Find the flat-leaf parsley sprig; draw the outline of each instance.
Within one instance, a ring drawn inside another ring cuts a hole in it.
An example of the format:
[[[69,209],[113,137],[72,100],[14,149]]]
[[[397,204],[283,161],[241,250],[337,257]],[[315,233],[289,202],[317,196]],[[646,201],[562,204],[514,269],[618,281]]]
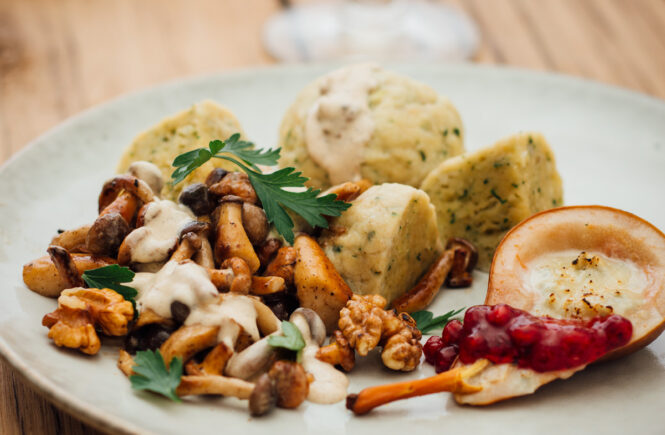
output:
[[[270,223],[274,224],[277,231],[290,243],[294,243],[293,221],[286,211],[288,209],[302,217],[312,226],[327,228],[328,223],[324,216],[338,216],[352,205],[336,199],[338,195],[332,194],[318,197],[320,190],[311,188],[301,191],[286,190],[289,188],[304,188],[308,179],[291,167],[282,168],[272,173],[264,174],[257,165],[275,166],[280,156],[281,148],[270,150],[255,150],[252,143],[239,140],[240,134],[234,134],[225,141],[216,140],[209,142],[209,148],[200,148],[177,156],[172,165],[176,168],[171,176],[174,185],[184,180],[187,176],[212,158],[227,160],[237,165],[246,173],[260,200]]]
[[[411,317],[416,321],[417,327],[423,334],[427,334],[433,331],[443,329],[448,322],[453,319],[453,317],[461,313],[465,309],[464,307],[458,310],[452,310],[442,315],[435,317],[433,315],[430,311],[424,310],[411,313]]]
[[[138,351],[134,359],[135,364],[132,368],[135,374],[130,376],[130,380],[133,388],[139,390],[148,390],[162,395],[174,401],[181,402],[181,400],[176,393],[177,388],[181,382],[181,377],[183,373],[183,364],[181,358],[175,357],[171,360],[168,368],[159,350],[154,351],[149,350],[145,351]]]

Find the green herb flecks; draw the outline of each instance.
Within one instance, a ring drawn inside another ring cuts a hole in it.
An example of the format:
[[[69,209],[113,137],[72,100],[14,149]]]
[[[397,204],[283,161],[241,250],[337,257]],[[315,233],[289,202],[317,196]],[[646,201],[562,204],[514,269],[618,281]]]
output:
[[[501,204],[505,204],[507,201],[498,195],[494,189],[491,189],[491,192],[490,192]]]
[[[294,191],[285,189],[304,188],[308,178],[304,177],[292,167],[283,168],[268,174],[263,174],[257,165],[275,166],[280,155],[280,149],[270,150],[253,150],[251,142],[239,141],[239,135],[235,134],[225,141],[211,141],[208,149],[203,148],[187,152],[177,157],[172,165],[176,168],[171,177],[174,185],[184,180],[189,174],[212,158],[217,158],[229,161],[235,164],[246,173],[261,202],[269,222],[275,225],[276,230],[290,243],[294,242],[293,221],[286,211],[288,209],[300,216],[314,227],[328,228],[328,223],[324,216],[338,216],[352,205],[336,199],[335,193],[319,197],[320,190],[309,188],[303,191]]]
[[[448,322],[455,316],[462,312],[466,308],[464,307],[458,310],[452,310],[440,316],[434,317],[432,312],[425,310],[411,313],[411,317],[416,321],[417,327],[423,334],[427,334],[433,331],[443,329]]]
[[[148,390],[162,395],[176,402],[182,402],[176,393],[176,388],[180,385],[183,368],[182,360],[178,357],[173,358],[170,363],[169,367],[167,367],[159,350],[154,351],[148,350],[146,351],[138,351],[134,359],[135,364],[132,368],[135,373],[129,377],[133,388],[137,390]]]

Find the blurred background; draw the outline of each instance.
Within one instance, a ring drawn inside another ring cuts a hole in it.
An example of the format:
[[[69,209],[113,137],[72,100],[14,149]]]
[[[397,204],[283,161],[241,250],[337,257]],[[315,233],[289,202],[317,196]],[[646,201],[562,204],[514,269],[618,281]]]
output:
[[[369,58],[387,61],[450,62],[466,61],[564,73],[608,83],[665,99],[665,0],[445,0],[435,1],[381,0],[0,0],[0,164],[37,136],[75,113],[125,93],[181,77],[290,62],[306,62],[335,59],[350,60]],[[0,433],[90,433],[95,431],[64,413],[38,396],[8,367],[0,361]]]

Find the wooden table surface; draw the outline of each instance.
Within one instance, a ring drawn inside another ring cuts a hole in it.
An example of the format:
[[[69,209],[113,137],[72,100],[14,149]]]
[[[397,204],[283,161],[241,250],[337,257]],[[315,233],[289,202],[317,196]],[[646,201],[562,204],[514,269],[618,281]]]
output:
[[[34,138],[73,114],[121,94],[165,81],[194,74],[217,72],[234,68],[275,63],[261,46],[261,24],[281,7],[278,0],[0,0],[0,164]],[[665,98],[665,0],[453,0],[448,2],[466,11],[478,25],[483,40],[474,61],[566,73],[624,87]],[[0,433],[97,433],[95,429],[60,411],[25,384],[4,362],[0,362]]]

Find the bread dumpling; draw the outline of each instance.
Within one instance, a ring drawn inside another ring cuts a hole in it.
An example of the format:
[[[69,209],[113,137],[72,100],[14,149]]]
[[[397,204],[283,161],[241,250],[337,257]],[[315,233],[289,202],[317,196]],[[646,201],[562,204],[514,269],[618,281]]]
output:
[[[328,257],[354,293],[363,295],[370,294],[380,294],[390,302],[409,290],[437,257],[441,250],[434,209],[424,191],[406,185],[389,183],[371,187],[352,202],[352,207],[331,222],[329,229],[323,232],[319,241]]]
[[[449,237],[459,237],[469,240],[478,247],[479,257],[478,268],[488,271],[495,250],[504,235],[515,225],[537,212],[563,205],[562,182],[556,168],[553,152],[542,135],[538,133],[520,133],[501,140],[493,146],[447,160],[429,174],[420,186],[429,196],[437,211],[438,226],[441,239],[445,242]]]
[[[464,131],[459,114],[450,101],[425,84],[385,70],[374,64],[358,64],[337,70],[317,79],[302,90],[284,116],[280,129],[279,145],[282,149],[280,165],[294,167],[310,179],[309,186],[324,189],[343,182],[364,178],[376,184],[392,182],[418,186],[429,172],[446,159],[463,152]]]
[[[225,140],[236,133],[244,135],[243,131],[235,115],[225,108],[211,101],[203,101],[184,111],[163,120],[148,130],[138,135],[131,144],[124,152],[118,164],[117,171],[124,174],[132,163],[138,161],[147,161],[154,164],[160,169],[165,183],[161,193],[164,199],[176,200],[183,187],[196,182],[203,182],[213,168],[218,167],[230,170],[237,170],[236,166],[229,162],[219,159],[212,159],[190,174],[183,182],[173,187],[169,182],[173,171],[172,162],[180,154],[198,148],[207,148],[211,140]]]

